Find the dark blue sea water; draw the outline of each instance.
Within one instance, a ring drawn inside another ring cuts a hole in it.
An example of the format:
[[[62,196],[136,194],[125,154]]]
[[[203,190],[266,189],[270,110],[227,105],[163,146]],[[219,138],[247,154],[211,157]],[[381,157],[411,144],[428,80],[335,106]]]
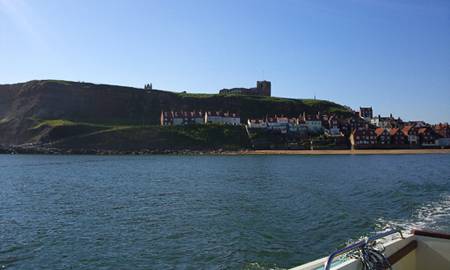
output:
[[[324,256],[349,240],[383,229],[389,224],[410,228],[416,226],[450,231],[450,155],[267,156],[72,156],[0,155],[0,268],[13,269],[252,269],[287,268]]]

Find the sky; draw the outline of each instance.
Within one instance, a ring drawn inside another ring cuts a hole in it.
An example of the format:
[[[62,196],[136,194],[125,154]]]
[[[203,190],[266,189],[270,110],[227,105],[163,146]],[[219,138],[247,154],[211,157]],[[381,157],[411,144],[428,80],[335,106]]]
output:
[[[0,0],[0,84],[21,82],[37,79],[58,79],[143,87],[147,83],[152,83],[154,88],[189,92],[216,93],[220,88],[243,87],[254,87],[257,80],[270,80],[272,84],[272,95],[281,97],[326,99],[357,109],[361,106],[372,106],[375,114],[400,116],[403,120],[423,120],[433,123],[450,121],[450,1],[388,0],[336,0],[332,1],[312,0],[132,0]]]

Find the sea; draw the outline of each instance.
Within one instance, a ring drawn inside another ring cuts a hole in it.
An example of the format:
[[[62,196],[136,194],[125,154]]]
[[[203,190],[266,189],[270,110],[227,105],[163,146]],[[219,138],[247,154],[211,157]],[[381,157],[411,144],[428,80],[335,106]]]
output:
[[[324,256],[350,242],[389,228],[400,228],[407,231],[417,227],[450,232],[450,154],[433,154],[429,155],[362,155],[316,156],[272,155],[250,156],[170,155],[126,156],[0,155],[0,269],[287,269]]]

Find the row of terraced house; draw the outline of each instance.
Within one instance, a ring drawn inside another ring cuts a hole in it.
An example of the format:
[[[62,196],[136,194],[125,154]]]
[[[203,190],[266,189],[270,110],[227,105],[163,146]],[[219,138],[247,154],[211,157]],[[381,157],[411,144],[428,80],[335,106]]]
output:
[[[200,111],[161,111],[160,122],[162,126],[177,126],[182,125],[205,124],[233,125],[241,125],[241,120],[239,114],[235,113],[225,112],[220,112],[210,111],[206,112]]]
[[[353,147],[358,148],[391,147],[401,147],[432,146],[450,146],[450,128],[448,124],[431,125],[423,121],[404,121],[399,118],[395,118],[391,115],[388,117],[382,117],[379,115],[373,118],[373,112],[371,107],[361,107],[359,112],[355,112],[355,116],[363,120],[365,125],[353,129],[350,137],[350,141]]]
[[[450,146],[450,129],[448,124],[440,124],[432,126],[422,121],[404,121],[399,118],[394,118],[391,114],[389,117],[373,116],[372,107],[361,107],[359,111],[354,111],[351,117],[346,117],[340,116],[333,114],[321,114],[320,112],[313,114],[302,113],[297,117],[289,117],[281,115],[269,116],[262,118],[248,118],[246,125],[249,130],[256,129],[263,130],[274,133],[285,134],[294,134],[306,137],[310,136],[323,135],[327,137],[342,138],[346,140],[355,148],[394,147],[429,146],[435,145],[442,146]],[[161,114],[161,125],[181,125],[202,124],[241,125],[241,119],[238,113],[211,111],[204,112],[200,111],[163,111]]]
[[[290,133],[299,133],[304,134],[313,133],[315,134],[324,132],[324,127],[323,123],[324,119],[321,117],[320,113],[311,115],[304,113],[298,117],[276,116],[266,116],[265,118],[253,119],[247,119],[247,127],[250,129],[263,129],[283,134]]]
[[[342,135],[342,134],[335,124],[333,127],[333,120],[335,116],[323,115],[319,113],[315,114],[310,114],[303,113],[299,117],[273,116],[267,116],[261,119],[247,119],[247,127],[251,129],[264,129],[278,132],[283,134],[288,132],[305,133],[312,133],[316,134],[331,130],[331,134],[338,136]],[[206,124],[233,125],[241,125],[241,119],[238,113],[211,111],[204,112],[202,111],[161,111],[160,122],[162,126],[176,126],[183,125]]]

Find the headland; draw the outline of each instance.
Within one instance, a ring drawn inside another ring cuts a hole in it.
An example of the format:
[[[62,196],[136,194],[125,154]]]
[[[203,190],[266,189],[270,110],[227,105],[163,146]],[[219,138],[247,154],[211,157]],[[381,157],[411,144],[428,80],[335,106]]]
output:
[[[41,80],[0,86],[0,153],[86,154],[304,154],[398,154],[447,152],[439,149],[450,147],[450,127],[447,123],[434,125],[419,121],[406,121],[391,115],[387,117],[374,116],[372,107],[360,107],[358,111],[328,100],[282,98],[273,96],[272,85],[270,81],[258,81],[255,88],[238,88],[222,89],[216,94],[198,94],[154,89],[152,84],[146,84],[144,88],[54,80]]]

